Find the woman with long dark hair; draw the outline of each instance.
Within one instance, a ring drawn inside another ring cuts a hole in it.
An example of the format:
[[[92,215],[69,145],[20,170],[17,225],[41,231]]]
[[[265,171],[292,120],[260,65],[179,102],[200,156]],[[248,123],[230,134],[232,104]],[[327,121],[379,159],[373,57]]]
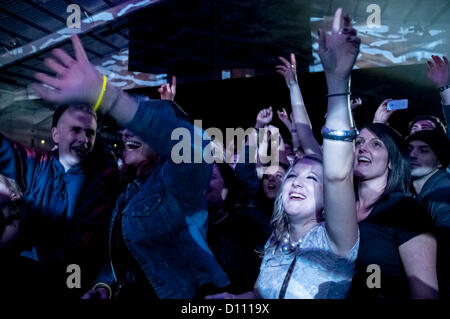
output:
[[[372,123],[363,128],[356,140],[356,151],[354,171],[357,193],[356,208],[360,231],[360,246],[355,268],[356,271],[350,295],[354,298],[437,298],[436,255],[436,242],[431,233],[431,220],[426,210],[413,198],[409,196],[410,173],[406,155],[406,148],[400,135],[389,126],[379,123]]]

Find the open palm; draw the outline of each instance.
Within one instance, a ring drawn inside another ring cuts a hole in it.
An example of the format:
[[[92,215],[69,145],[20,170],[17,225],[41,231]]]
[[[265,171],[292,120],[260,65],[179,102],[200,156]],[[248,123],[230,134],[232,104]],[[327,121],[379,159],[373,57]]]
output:
[[[63,50],[57,48],[52,51],[53,57],[45,59],[44,63],[56,75],[52,76],[42,73],[36,73],[35,78],[41,82],[39,84],[35,83],[32,86],[36,93],[44,99],[56,103],[87,103],[94,104],[96,101],[101,90],[102,82],[102,76],[98,70],[88,60],[86,53],[78,36],[74,34],[71,38],[75,53],[75,60]]]
[[[331,35],[327,35],[323,30],[319,30],[319,55],[323,66],[326,73],[335,75],[341,78],[345,78],[349,76],[359,53],[359,48],[361,40],[356,36],[356,30],[351,27],[351,20],[347,17],[343,19],[342,16],[342,9],[338,9],[335,13]],[[345,26],[341,29],[342,20]]]

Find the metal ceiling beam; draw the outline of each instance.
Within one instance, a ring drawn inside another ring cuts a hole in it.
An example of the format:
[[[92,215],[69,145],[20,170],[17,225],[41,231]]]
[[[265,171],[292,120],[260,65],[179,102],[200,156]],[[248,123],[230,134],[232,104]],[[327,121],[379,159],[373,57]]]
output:
[[[50,31],[43,27],[33,22],[26,19],[19,15],[4,8],[0,7],[0,12],[13,18],[36,29],[46,34],[51,32]]]
[[[128,48],[125,48],[119,52],[105,56],[103,59],[93,61],[99,70],[104,74],[108,76],[108,82],[125,90],[142,87],[158,86],[167,82],[165,75],[158,75],[139,72],[131,71],[128,70],[128,56],[129,52]]]
[[[31,39],[27,37],[13,31],[9,30],[5,28],[0,25],[0,31],[2,31],[2,32],[10,35],[10,36],[18,38],[24,40],[26,42],[31,42]]]
[[[31,70],[35,72],[46,73],[49,71],[47,70],[46,70],[34,67],[35,66],[31,66],[24,64],[20,64],[15,66],[22,68],[23,69],[27,69]]]
[[[16,78],[20,78],[31,82],[37,81],[34,78],[23,74],[12,72],[4,70],[1,73],[1,74],[6,75],[10,77]]]
[[[92,12],[83,7],[83,5],[79,4],[78,1],[70,0],[62,0],[65,2],[69,5],[71,4],[75,4],[79,5],[82,9],[88,16],[92,16],[93,14]],[[124,38],[124,39],[129,40],[129,38],[121,33],[121,31],[119,31],[116,33]],[[111,7],[114,7],[114,4],[112,3],[107,4]],[[107,2],[103,1],[104,2],[106,3]]]
[[[114,7],[95,14],[90,17],[82,19],[80,29],[68,28],[64,28],[57,31],[42,38],[10,51],[4,54],[0,55],[0,68],[4,67],[11,64],[19,61],[25,58],[36,54],[44,50],[47,50],[60,44],[70,38],[72,33],[84,34],[91,31],[95,28],[109,24],[115,20],[130,14],[155,3],[159,2],[159,0],[131,0]]]
[[[16,86],[21,88],[25,88],[26,86],[17,82],[17,80],[4,75],[5,74],[0,73],[0,83],[2,82],[7,84],[10,85]]]
[[[19,16],[16,14],[10,11],[0,7],[0,12],[4,14],[8,15],[21,22],[29,26],[42,32],[43,33],[48,35],[52,33],[52,31],[37,24],[29,20]],[[90,48],[86,48],[86,51],[98,57],[99,57],[103,56],[94,51],[89,49]]]
[[[43,69],[28,65],[21,63],[23,64],[18,64],[11,67],[17,67],[26,71],[30,71],[44,73],[49,73],[48,69]],[[1,72],[8,71],[13,72],[17,74],[18,73],[13,71],[9,68],[5,68],[7,69],[1,71]]]
[[[60,16],[57,15],[51,11],[43,7],[32,1],[28,0],[24,0],[27,4],[39,11],[49,16],[65,25],[66,21],[65,19]],[[100,42],[116,51],[118,51],[121,49],[93,34],[89,34],[87,35],[91,37],[95,40]]]

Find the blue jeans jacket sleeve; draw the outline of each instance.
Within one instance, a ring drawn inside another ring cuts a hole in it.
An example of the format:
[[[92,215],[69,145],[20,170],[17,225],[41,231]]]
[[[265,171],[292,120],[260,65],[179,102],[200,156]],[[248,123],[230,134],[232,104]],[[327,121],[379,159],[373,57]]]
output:
[[[176,115],[176,104],[169,101],[154,100],[140,102],[136,115],[126,128],[132,131],[162,157],[161,167],[152,173],[140,190],[129,202],[122,220],[124,237],[130,238],[129,248],[154,288],[159,298],[192,298],[201,286],[208,283],[220,287],[226,286],[229,281],[208,246],[206,238],[207,218],[205,191],[209,182],[213,165],[202,159],[203,147],[209,140],[203,141],[203,131]],[[149,241],[160,243],[161,238],[168,242],[163,245],[154,245],[146,246]],[[177,156],[176,148],[183,145],[182,153],[190,156]],[[132,213],[126,215],[127,210]],[[134,206],[136,200],[139,204]]]
[[[197,206],[204,198],[204,193],[209,182],[212,170],[212,165],[207,163],[203,159],[203,148],[209,141],[202,140],[203,132],[200,128],[194,126],[187,121],[177,116],[175,112],[176,105],[173,101],[159,100],[141,101],[138,110],[131,123],[127,124],[127,128],[143,139],[149,146],[167,161],[167,165],[164,165],[163,171],[164,181],[169,191],[173,192],[174,196],[179,199],[180,203],[188,208]],[[191,155],[180,162],[176,158],[178,154],[173,151],[175,146],[180,143],[186,146],[182,151]]]
[[[23,191],[31,181],[34,175],[35,162],[39,160],[40,155],[34,150],[26,148],[14,143],[0,133],[0,173],[16,181]]]

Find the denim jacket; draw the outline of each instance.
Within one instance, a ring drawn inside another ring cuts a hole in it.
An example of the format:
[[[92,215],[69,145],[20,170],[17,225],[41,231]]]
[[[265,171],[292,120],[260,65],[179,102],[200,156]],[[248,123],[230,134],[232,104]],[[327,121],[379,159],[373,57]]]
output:
[[[94,281],[106,258],[106,254],[102,255],[98,253],[106,244],[106,236],[108,223],[117,195],[116,187],[119,180],[117,165],[106,150],[98,142],[85,161],[65,171],[58,159],[58,154],[54,152],[41,152],[35,149],[25,147],[12,141],[0,133],[0,173],[15,180],[23,193],[25,208],[21,217],[21,234],[25,243],[36,247],[34,259],[39,260],[40,268],[44,269],[63,284],[63,289],[67,289],[65,283],[67,266],[71,264],[77,264],[83,269],[82,284],[91,285]],[[28,250],[22,254],[28,257]]]
[[[194,133],[201,141],[204,132],[176,116],[176,104],[170,101],[153,100],[140,102],[135,118],[126,126],[142,139],[164,159],[132,196],[127,199],[126,192],[122,194],[117,203],[112,217],[109,232],[109,240],[111,249],[111,236],[115,217],[122,209],[122,233],[125,244],[143,271],[159,298],[192,298],[202,284],[211,283],[218,287],[225,287],[229,282],[227,277],[216,260],[206,242],[207,210],[204,195],[211,175],[212,165],[205,163],[176,163],[170,158],[173,146],[178,143],[178,136],[171,138],[173,130],[177,128],[186,128],[185,132],[189,132],[192,138],[187,145],[192,154],[203,151],[203,145],[194,145]],[[115,284],[114,264],[110,263],[104,269],[97,281],[109,284]]]

